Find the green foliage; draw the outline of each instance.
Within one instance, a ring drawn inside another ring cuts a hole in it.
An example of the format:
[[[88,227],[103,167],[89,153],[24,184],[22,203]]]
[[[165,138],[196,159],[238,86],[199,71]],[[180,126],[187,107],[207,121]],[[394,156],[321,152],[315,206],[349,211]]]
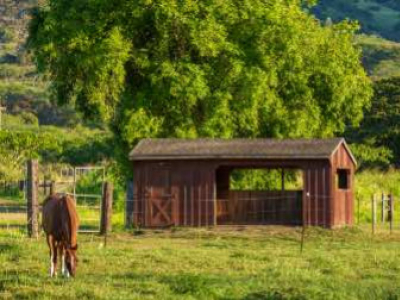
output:
[[[360,64],[360,51],[353,43],[355,24],[347,22],[324,27],[302,9],[303,0],[284,1],[278,0],[221,1],[215,0],[197,2],[189,0],[100,1],[91,2],[54,0],[51,4],[35,11],[30,27],[29,46],[33,53],[40,71],[50,76],[54,93],[60,103],[72,103],[87,116],[110,120],[119,143],[117,151],[124,160],[129,149],[142,137],[243,137],[327,137],[343,131],[346,123],[358,124],[362,117],[362,108],[368,104],[371,95],[370,82]]]
[[[230,182],[230,189],[234,190],[269,191],[278,191],[282,189],[282,174],[280,169],[236,169],[231,173]],[[299,190],[303,189],[302,182],[302,171],[288,170],[284,170],[284,185],[286,190]]]
[[[377,81],[374,85],[374,97],[370,108],[365,110],[365,117],[361,124],[360,128],[354,128],[349,130],[346,134],[350,141],[364,145],[359,145],[354,148],[357,155],[368,165],[388,165],[388,161],[397,165],[399,164],[400,152],[400,77]]]
[[[55,161],[61,162],[77,166],[79,165],[100,163],[109,160],[112,155],[113,149],[112,138],[109,132],[100,130],[90,130],[83,127],[77,127],[67,132],[69,133],[62,138],[58,137],[63,146],[62,151],[55,157]],[[55,133],[64,131],[55,128]]]
[[[387,168],[391,163],[393,159],[393,155],[392,151],[385,146],[369,145],[365,143],[363,144],[351,144],[350,147],[353,154],[356,157],[359,169],[362,169],[370,167],[378,167]]]
[[[84,127],[77,127],[69,129],[61,129],[56,127],[46,126],[41,126],[39,132],[37,127],[26,126],[24,131],[0,131],[0,176],[9,180],[18,180],[23,178],[24,163],[31,158],[38,158],[43,162],[49,163],[54,162],[75,165],[106,163],[112,155],[113,147],[110,133],[99,130],[91,130]]]
[[[59,146],[51,135],[47,133],[24,132],[6,131],[0,131],[0,177],[9,180],[18,180],[24,177],[24,164],[29,158],[38,158],[41,151],[52,151],[57,150]]]
[[[358,220],[358,206],[360,206],[360,213],[359,218],[361,223],[367,222],[371,222],[372,211],[371,204],[371,197],[375,194],[377,198],[378,208],[377,216],[381,216],[381,208],[379,204],[382,193],[386,194],[392,194],[396,200],[395,207],[395,220],[400,220],[400,211],[398,208],[398,199],[400,199],[400,188],[399,184],[400,180],[400,171],[393,169],[389,169],[385,171],[378,169],[368,169],[357,173],[355,177],[355,220]]]

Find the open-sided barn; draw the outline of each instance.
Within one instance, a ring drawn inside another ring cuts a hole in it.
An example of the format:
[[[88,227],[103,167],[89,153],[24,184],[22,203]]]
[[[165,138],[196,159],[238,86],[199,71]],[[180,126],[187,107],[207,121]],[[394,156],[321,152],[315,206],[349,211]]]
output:
[[[251,224],[314,225],[329,227],[353,224],[353,179],[356,166],[356,162],[343,137],[330,139],[288,139],[284,140],[270,139],[143,139],[130,154],[134,172],[134,188],[133,199],[127,202],[127,221],[147,227],[158,227],[174,225],[183,226],[209,226],[231,224]],[[243,190],[232,190],[230,182],[232,172],[238,169],[278,169],[282,175],[281,187],[277,190],[261,191]],[[302,175],[302,188],[294,190],[285,189],[285,172],[292,172],[298,169]]]

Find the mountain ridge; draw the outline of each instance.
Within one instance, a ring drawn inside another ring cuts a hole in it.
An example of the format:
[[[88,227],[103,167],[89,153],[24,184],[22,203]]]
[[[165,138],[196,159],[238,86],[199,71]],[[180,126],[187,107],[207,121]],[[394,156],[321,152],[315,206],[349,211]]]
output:
[[[319,18],[323,20],[330,18],[335,22],[345,19],[356,20],[360,23],[362,33],[377,35],[383,38],[395,41],[400,42],[400,0],[350,0],[319,0],[318,4],[311,11]]]

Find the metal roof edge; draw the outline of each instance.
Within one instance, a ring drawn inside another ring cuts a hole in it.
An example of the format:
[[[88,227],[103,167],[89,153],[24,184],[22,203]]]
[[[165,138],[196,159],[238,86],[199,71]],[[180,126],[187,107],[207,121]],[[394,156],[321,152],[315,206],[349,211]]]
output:
[[[155,160],[153,161],[160,160],[207,160],[211,159],[215,160],[220,159],[225,159],[230,160],[228,159],[241,160],[239,159],[248,160],[255,160],[259,159],[270,160],[305,160],[309,159],[324,160],[329,160],[331,157],[331,155],[327,156],[326,155],[316,156],[264,156],[262,155],[249,157],[247,156],[236,156],[216,155],[210,156],[212,155],[196,156],[184,156],[174,155],[164,156],[154,155],[152,156],[149,155],[145,156],[137,156],[129,157],[130,161],[148,161]]]

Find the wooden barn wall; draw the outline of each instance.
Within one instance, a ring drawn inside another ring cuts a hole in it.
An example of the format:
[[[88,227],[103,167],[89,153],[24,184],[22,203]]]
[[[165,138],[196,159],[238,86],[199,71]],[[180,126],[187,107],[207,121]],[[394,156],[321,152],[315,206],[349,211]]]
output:
[[[200,161],[196,162],[183,162],[175,163],[173,167],[171,186],[178,200],[178,211],[177,224],[183,226],[209,226],[214,225],[214,217],[215,205],[214,200],[215,196],[215,173],[213,163]]]
[[[145,168],[141,162],[135,162],[133,170],[134,175],[133,186],[133,195],[132,199],[126,199],[131,203],[127,203],[127,214],[131,214],[131,209],[133,212],[133,220],[134,224],[139,225],[145,225],[145,221],[144,216],[145,214],[144,207],[146,195],[145,182]]]
[[[229,169],[240,167],[247,168],[294,168],[303,170],[302,218],[305,224],[330,227],[340,225],[353,223],[353,184],[354,166],[345,148],[341,145],[330,161],[313,160],[283,161],[220,161],[216,162],[208,161],[139,162],[134,162],[134,217],[135,223],[139,223],[145,226],[152,226],[149,214],[148,199],[151,195],[155,197],[162,195],[172,195],[173,203],[170,213],[174,224],[184,226],[204,226],[217,224],[217,210],[221,212],[214,201],[214,197],[227,198],[222,194],[227,194],[229,199],[238,196],[229,192]],[[337,190],[336,174],[338,168],[350,169],[350,190]],[[296,222],[297,214],[293,213],[292,219]]]
[[[162,226],[161,220],[155,219],[151,212],[150,198],[155,199],[162,198],[166,199],[170,195],[172,203],[172,207],[168,212],[171,216],[172,224],[164,224],[165,226],[169,225],[192,226],[203,226],[214,225],[214,213],[215,209],[214,200],[214,181],[215,177],[214,164],[207,162],[197,161],[199,162],[172,161],[174,162],[134,162],[134,187],[137,198],[134,208],[134,215],[138,217],[134,220],[146,226]]]
[[[304,186],[303,199],[303,218],[306,225],[322,226],[329,227],[331,226],[332,216],[332,208],[330,204],[331,194],[331,169],[329,161],[317,161],[313,162],[309,162],[304,166],[303,173],[303,182]]]
[[[332,194],[334,195],[332,203],[334,214],[332,224],[334,226],[348,225],[352,225],[354,221],[354,180],[355,166],[345,146],[342,144],[333,155],[331,160],[332,168]],[[337,169],[345,169],[349,170],[349,188],[344,190],[338,188],[337,177]]]

